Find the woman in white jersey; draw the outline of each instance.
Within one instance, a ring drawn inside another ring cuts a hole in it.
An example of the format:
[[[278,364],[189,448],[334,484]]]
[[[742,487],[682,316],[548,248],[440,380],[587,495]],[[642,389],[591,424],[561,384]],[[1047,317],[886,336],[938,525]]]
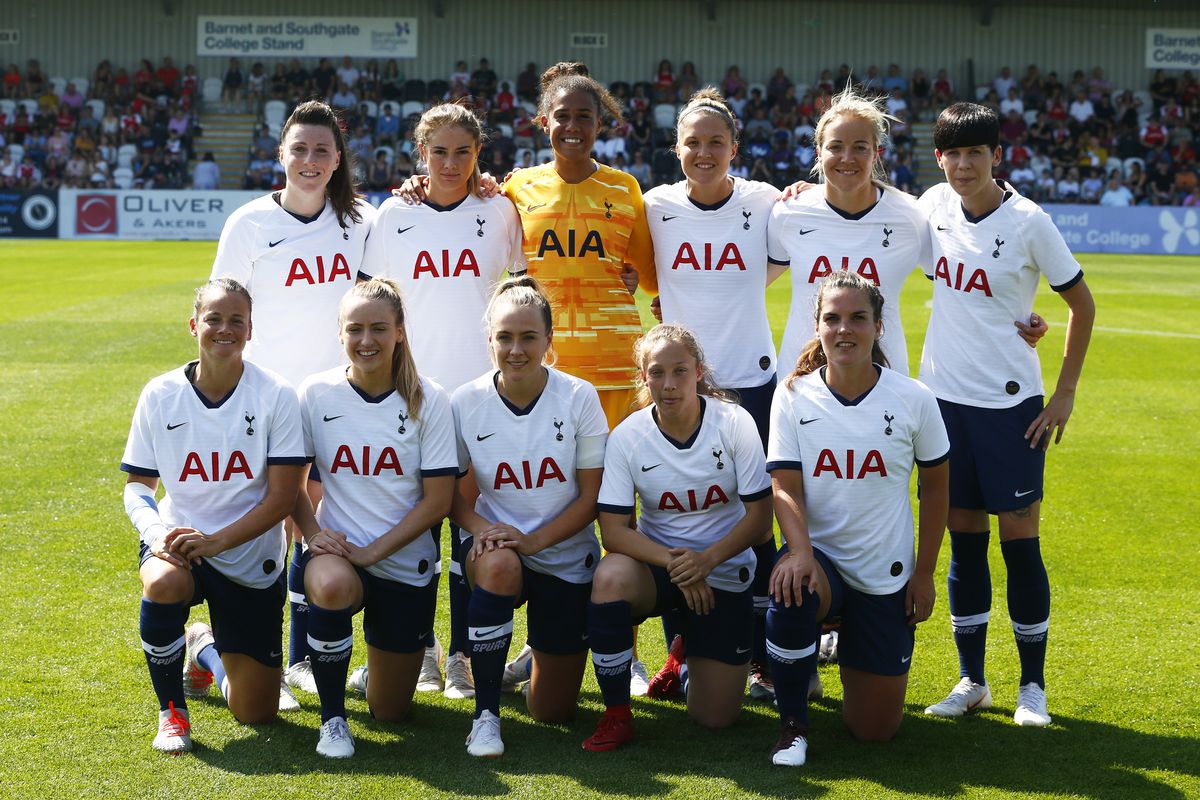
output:
[[[336,338],[338,302],[357,278],[374,209],[354,192],[354,162],[334,110],[322,101],[308,101],[298,106],[283,125],[278,155],[286,175],[285,188],[249,202],[232,213],[223,228],[212,269],[212,277],[231,277],[247,288],[255,302],[255,338],[246,349],[246,358],[281,375],[296,388],[310,375],[345,362]],[[288,577],[291,615],[287,680],[291,687],[314,691],[306,643],[307,605],[298,566],[301,547],[297,540]],[[320,498],[320,484],[310,480],[308,490],[315,504]],[[289,693],[280,700],[289,707],[297,707]]]
[[[928,262],[930,249],[928,223],[913,198],[887,185],[882,155],[889,122],[894,120],[875,102],[849,88],[836,95],[830,109],[820,117],[815,134],[817,155],[813,169],[824,183],[776,205],[769,228],[769,258],[773,265],[792,269],[792,301],[778,360],[790,372],[809,337],[817,285],[826,276],[838,270],[855,272],[879,287],[885,299],[881,347],[893,370],[909,375],[907,349],[899,312],[901,286],[918,265]],[[1030,319],[1030,326],[1019,320],[1014,323],[1031,346],[1045,333],[1044,323]]]
[[[537,281],[528,276],[502,282],[486,310],[493,369],[457,389],[451,399],[458,439],[460,474],[451,517],[470,535],[458,549],[457,558],[472,588],[468,611],[469,641],[475,684],[476,712],[466,749],[473,756],[497,757],[504,752],[499,716],[501,680],[512,635],[514,608],[528,602],[528,642],[534,653],[527,702],[531,715],[540,721],[558,723],[571,719],[576,708],[588,647],[586,616],[592,576],[601,555],[594,526],[608,427],[597,392],[591,384],[544,365],[553,339],[551,306]]]
[[[286,550],[281,521],[292,511],[305,467],[299,412],[294,391],[277,376],[241,359],[251,332],[251,299],[237,282],[219,278],[197,289],[190,329],[199,346],[198,359],[149,381],[139,399],[120,468],[128,474],[124,495],[125,508],[139,534],[141,585],[140,636],[160,710],[155,749],[174,753],[191,750],[190,720],[184,695],[205,695],[215,679],[235,718],[247,724],[269,723],[278,711],[284,593],[283,568]],[[198,622],[184,633],[190,607],[207,601],[213,628]],[[159,506],[154,498],[160,479],[168,493]]]
[[[801,354],[794,373],[777,388],[773,404],[767,469],[771,470],[775,511],[785,543],[771,577],[772,604],[767,616],[767,645],[782,725],[780,738],[771,752],[774,764],[796,766],[806,763],[808,729],[807,690],[815,665],[819,622],[840,618],[839,664],[844,693],[843,717],[851,734],[863,741],[889,741],[901,723],[916,625],[929,617],[935,598],[933,576],[948,514],[949,444],[933,393],[918,382],[889,369],[879,342],[885,332],[886,302],[879,288],[859,274],[838,270],[817,286],[816,337]],[[919,529],[916,558],[909,485],[914,461],[920,477]]]
[[[736,119],[718,91],[709,87],[694,94],[678,113],[675,148],[686,180],[657,187],[645,195],[646,214],[653,240],[660,295],[662,321],[682,324],[694,333],[704,351],[712,384],[736,391],[737,400],[754,418],[765,453],[776,367],[775,349],[766,310],[765,287],[784,270],[767,264],[767,223],[780,192],[770,184],[732,178],[728,168],[738,149]],[[772,697],[763,643],[768,581],[775,554],[774,536],[769,521],[755,546],[756,568],[754,585],[755,631],[750,677],[750,695],[758,700]],[[670,658],[650,682],[649,695],[664,697],[684,688],[677,659]],[[669,645],[679,626],[664,615],[664,625]]]
[[[346,723],[345,686],[353,638],[352,617],[362,609],[370,670],[374,677],[366,691],[373,718],[392,721],[405,717],[414,693],[436,607],[436,546],[427,531],[449,512],[457,464],[452,415],[445,391],[419,375],[406,336],[406,305],[397,286],[382,278],[355,285],[341,300],[339,336],[350,364],[308,377],[299,392],[306,444],[322,479],[323,497],[315,517],[302,496],[296,518],[308,548],[303,573],[309,604],[308,641],[313,651],[312,672],[320,695],[322,723],[317,753],[342,759],[354,755],[354,743]]]
[[[435,381],[450,394],[489,368],[487,333],[483,322],[486,305],[504,271],[523,272],[522,231],[515,207],[504,195],[483,199],[479,189],[478,156],[485,137],[479,120],[466,105],[447,103],[433,106],[423,114],[412,135],[416,149],[428,172],[424,201],[413,206],[392,197],[380,206],[364,255],[361,277],[386,277],[396,282],[406,299],[408,341],[420,375]],[[456,699],[474,695],[466,648],[466,605],[469,594],[456,562],[452,558],[450,588],[451,633],[445,665],[445,695]],[[451,542],[457,546],[460,529],[451,522]],[[441,522],[431,531],[440,545]]]
[[[678,615],[689,669],[688,713],[698,724],[715,729],[733,724],[740,712],[751,651],[753,607],[750,587],[756,558],[750,549],[770,522],[769,485],[762,447],[751,415],[709,384],[705,357],[695,336],[683,326],[664,322],[640,338],[633,353],[639,370],[641,408],[618,425],[608,443],[598,509],[606,555],[596,573],[588,614],[594,669],[607,708],[593,735],[583,742],[584,750],[610,751],[632,740],[634,733],[629,701],[629,678],[633,641],[631,624],[666,612]],[[631,528],[636,498],[641,498],[641,515]],[[674,656],[681,660],[686,655],[673,645]]]

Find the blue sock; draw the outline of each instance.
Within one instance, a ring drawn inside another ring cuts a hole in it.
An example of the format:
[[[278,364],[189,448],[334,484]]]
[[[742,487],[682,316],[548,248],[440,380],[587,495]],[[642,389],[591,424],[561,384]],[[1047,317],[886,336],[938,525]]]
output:
[[[337,610],[325,609],[309,603],[308,644],[311,650],[311,660],[312,674],[317,687],[321,706],[321,718],[324,723],[334,717],[346,717],[345,688],[353,642],[352,611],[350,607]]]
[[[985,682],[986,637],[992,599],[991,581],[988,563],[988,550],[989,536],[988,532],[972,533],[950,531],[951,557],[948,581],[948,594],[953,632],[960,663],[960,675],[980,684]]]
[[[450,639],[447,654],[451,655],[455,653],[466,653],[468,649],[468,624],[467,620],[471,591],[467,582],[462,574],[460,564],[452,557],[449,564],[449,576],[448,581],[450,612]],[[456,550],[459,542],[460,532],[459,527],[451,521],[450,526],[451,542]]]
[[[183,693],[182,678],[185,660],[185,625],[188,615],[188,608],[184,603],[162,604],[142,598],[139,617],[139,632],[153,688],[160,705],[160,710],[166,710],[171,702],[178,709],[186,709],[186,701]]]
[[[495,594],[476,586],[471,592],[468,609],[468,637],[472,670],[475,684],[476,718],[486,709],[499,717],[499,708],[502,676],[512,637],[514,596]]]
[[[1007,602],[1021,665],[1020,686],[1034,681],[1044,689],[1044,669],[1050,608],[1050,589],[1047,575],[1040,551],[1040,540],[1035,538],[1001,542],[1001,550],[1008,570],[1007,589]]]
[[[606,707],[610,708],[630,705],[630,668],[633,657],[633,624],[630,604],[624,600],[605,603],[588,602],[588,629],[595,673]]]
[[[290,618],[288,667],[304,660],[309,654],[307,644],[308,622],[308,612],[309,608],[304,587],[304,571],[302,561],[303,546],[297,542],[293,546],[288,572],[288,587]]]
[[[215,684],[224,697],[228,698],[227,693],[228,688],[226,674],[219,653],[214,645],[209,645],[193,656],[194,660],[202,667],[213,674]]]
[[[754,602],[754,629],[752,647],[752,661],[765,666],[767,661],[766,640],[766,615],[770,605],[769,582],[776,558],[776,548],[774,537],[768,542],[756,545],[752,548],[757,560],[751,588]]]
[[[804,588],[801,606],[785,607],[772,600],[766,616],[766,648],[778,707],[781,719],[793,718],[802,726],[808,726],[808,689],[812,674],[816,671],[819,627],[815,620],[819,599],[817,595]]]

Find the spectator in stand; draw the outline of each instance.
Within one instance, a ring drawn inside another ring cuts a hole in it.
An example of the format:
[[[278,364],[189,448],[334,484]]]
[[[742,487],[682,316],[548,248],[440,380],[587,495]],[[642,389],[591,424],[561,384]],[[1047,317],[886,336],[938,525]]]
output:
[[[1073,100],[1068,109],[1068,113],[1074,123],[1072,126],[1073,130],[1078,131],[1085,127],[1093,117],[1095,110],[1084,89],[1076,89]]]
[[[385,101],[381,107],[381,112],[375,124],[375,133],[379,144],[392,145],[398,140],[400,133],[401,121],[396,112],[396,103]]]
[[[336,71],[336,77],[339,82],[343,83],[348,87],[355,88],[360,78],[360,72],[354,65],[353,59],[348,55],[343,57],[341,66]]]
[[[305,97],[308,91],[312,77],[298,59],[292,58],[289,63],[287,74],[289,86],[290,99],[295,102]]]
[[[1008,90],[1017,85],[1017,81],[1012,75],[1010,68],[1007,65],[1001,68],[999,75],[992,81],[992,86],[998,97],[1007,97]]]
[[[21,87],[22,81],[20,72],[18,66],[14,63],[10,63],[6,69],[2,81],[2,89],[4,98],[19,98],[21,95]]]
[[[61,103],[69,107],[73,113],[77,114],[83,105],[86,99],[83,94],[79,92],[74,82],[68,82],[60,99]]]
[[[1105,76],[1104,71],[1101,67],[1097,66],[1092,69],[1091,75],[1087,82],[1087,88],[1090,99],[1095,103],[1104,95],[1112,93],[1113,87],[1111,81],[1107,80]]]
[[[1163,146],[1167,141],[1167,136],[1166,129],[1160,120],[1157,115],[1152,115],[1140,130],[1139,139],[1144,148],[1150,149]]]
[[[886,101],[887,112],[893,116],[899,117],[906,113],[908,109],[908,104],[903,95],[903,90],[899,87],[893,87],[890,91],[890,95]]]
[[[142,59],[139,63],[139,65],[133,76],[133,88],[134,92],[148,92],[154,80],[155,74],[153,64],[147,59]]]
[[[16,169],[16,184],[17,188],[31,189],[37,187],[41,184],[43,176],[41,169],[35,164],[32,155],[27,152]]]
[[[357,161],[364,165],[371,163],[374,147],[374,141],[372,136],[365,126],[360,125],[355,128],[353,135],[347,141],[347,149],[353,153]]]
[[[1149,86],[1149,90],[1154,106],[1154,112],[1157,114],[1168,99],[1174,98],[1177,94],[1177,83],[1175,78],[1167,74],[1165,70],[1157,69]]]
[[[780,101],[786,93],[787,89],[794,86],[793,81],[785,74],[784,67],[776,67],[767,84],[767,105],[773,105]]]
[[[1184,199],[1181,204],[1185,207],[1196,208],[1200,208],[1200,185],[1195,185]]]
[[[156,78],[161,84],[164,91],[170,96],[178,96],[179,91],[180,71],[174,65],[171,57],[165,55],[160,66],[155,73]]]
[[[497,121],[506,122],[512,121],[516,104],[516,96],[513,94],[511,85],[509,81],[503,81],[499,83],[498,91],[495,96],[494,109]]]
[[[893,63],[888,66],[886,74],[882,81],[882,87],[884,91],[890,95],[895,89],[899,89],[901,94],[904,95],[908,93],[909,87],[908,81],[903,76],[898,65]]]
[[[1104,189],[1103,170],[1092,168],[1084,171],[1085,177],[1081,183],[1080,196],[1083,201],[1089,203],[1097,203]]]
[[[392,184],[390,188],[394,189],[399,187],[410,177],[414,174],[414,166],[408,153],[403,151],[397,151],[393,166],[393,177]]]
[[[481,58],[477,69],[469,76],[468,88],[475,94],[492,94],[496,91],[498,80],[497,74],[491,67],[488,58]]]
[[[1066,172],[1066,177],[1059,180],[1056,187],[1056,197],[1062,202],[1078,202],[1081,192],[1081,188],[1079,180],[1079,172],[1078,168],[1073,166]]]
[[[336,84],[337,73],[329,58],[321,58],[317,67],[311,73],[312,88],[320,98],[329,97]]]
[[[246,94],[251,110],[257,112],[267,92],[268,78],[264,66],[261,62],[255,62],[252,66],[249,74],[246,78]]]
[[[1115,170],[1110,175],[1107,186],[1099,200],[1100,206],[1113,207],[1125,207],[1134,205],[1134,196],[1130,189],[1122,183],[1119,171]]]
[[[223,79],[221,101],[226,104],[235,106],[241,103],[244,80],[239,59],[231,56]]]
[[[254,159],[250,161],[246,171],[242,188],[246,190],[270,190],[274,183],[274,167],[275,161],[267,150],[259,150]]]
[[[955,98],[952,81],[949,78],[946,70],[943,68],[938,70],[933,85],[933,102],[939,106],[946,106],[954,102]]]
[[[352,89],[344,82],[339,82],[336,90],[328,99],[328,103],[336,110],[343,112],[355,108],[358,102],[358,98]]]
[[[401,99],[404,76],[400,70],[396,58],[391,58],[384,66],[380,81],[380,96],[385,100],[397,101]]]
[[[104,59],[97,66],[92,74],[89,88],[89,92],[92,97],[104,100],[107,102],[111,100],[113,95],[113,71],[111,63],[108,59]]]
[[[651,189],[651,172],[650,165],[646,162],[642,150],[634,150],[633,153],[632,161],[625,170],[638,181],[640,187],[645,191]]]
[[[741,120],[746,118],[745,111],[745,107],[749,101],[747,95],[746,87],[742,86],[737,89],[732,96],[727,96],[727,101],[737,118]]]
[[[1147,181],[1147,195],[1152,205],[1170,205],[1172,201],[1172,194],[1175,178],[1174,172],[1167,160],[1158,159],[1154,164],[1150,171]]]
[[[392,167],[387,158],[387,152],[381,148],[375,154],[374,160],[370,164],[367,174],[367,186],[373,191],[385,191],[390,188],[392,177]]]
[[[1045,99],[1044,86],[1040,70],[1036,65],[1032,64],[1027,67],[1026,73],[1020,81],[1019,86],[1020,94],[1024,107],[1031,109],[1041,108]]]
[[[671,62],[664,58],[658,64],[654,86],[655,103],[674,103],[676,99],[676,82]]]
[[[205,152],[201,161],[195,168],[193,179],[193,188],[200,190],[217,190],[220,186],[220,169],[215,160],[213,152]]]
[[[727,97],[731,97],[736,94],[739,89],[746,89],[748,85],[744,78],[741,76],[739,67],[736,65],[731,65],[727,70],[721,84],[722,91]]]
[[[1049,202],[1056,199],[1057,182],[1050,168],[1046,168],[1041,171],[1037,186],[1037,195],[1039,202]]]
[[[540,72],[535,64],[530,61],[522,72],[518,75],[516,88],[518,97],[522,100],[528,102],[536,102],[537,98],[540,79]]]
[[[1181,204],[1184,198],[1190,195],[1200,181],[1200,177],[1197,173],[1194,154],[1191,159],[1184,162],[1175,169],[1175,178],[1173,188],[1174,195],[1170,204]]]
[[[1037,173],[1032,169],[1026,160],[1011,162],[1012,166],[1008,180],[1022,195],[1029,197],[1035,196],[1037,188]]]
[[[932,84],[924,70],[919,68],[914,71],[909,86],[909,98],[914,120],[918,118],[919,113],[930,107],[933,95]]]
[[[1009,143],[1014,143],[1025,137],[1028,131],[1028,125],[1021,114],[1015,111],[1010,111],[1007,115],[1003,117],[1003,122],[1001,126],[1001,137],[1004,142]]]
[[[1007,116],[1011,112],[1015,111],[1019,115],[1023,115],[1025,108],[1025,104],[1019,95],[1018,88],[1014,86],[1009,89],[1005,98],[1000,103],[1000,113],[1002,118]]]
[[[358,84],[360,97],[377,102],[380,100],[382,88],[382,76],[376,59],[370,59],[360,73]]]
[[[199,89],[199,79],[196,74],[194,65],[189,64],[185,66],[183,74],[180,80],[179,98],[181,106],[185,108],[191,108],[195,97]]]
[[[763,106],[759,106],[754,112],[753,118],[744,126],[744,131],[751,139],[761,136],[764,138],[772,133],[775,127],[767,117],[767,107]]]

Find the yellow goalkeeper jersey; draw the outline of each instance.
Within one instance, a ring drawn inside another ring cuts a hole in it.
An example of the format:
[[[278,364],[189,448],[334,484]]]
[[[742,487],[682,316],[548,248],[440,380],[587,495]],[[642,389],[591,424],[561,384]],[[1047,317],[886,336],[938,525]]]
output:
[[[633,385],[632,345],[642,331],[638,308],[619,277],[625,263],[638,270],[640,287],[652,295],[657,294],[657,280],[651,241],[640,189],[634,177],[604,165],[580,184],[566,184],[551,163],[519,171],[505,184],[504,191],[518,209],[523,229],[523,246],[528,271],[547,288],[554,310],[553,343],[559,369],[592,383],[598,390],[627,389]]]

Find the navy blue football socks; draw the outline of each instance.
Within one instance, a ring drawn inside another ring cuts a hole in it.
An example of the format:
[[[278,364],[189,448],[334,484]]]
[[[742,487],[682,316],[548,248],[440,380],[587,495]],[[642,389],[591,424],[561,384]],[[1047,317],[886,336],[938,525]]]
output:
[[[631,607],[627,600],[603,603],[588,602],[588,629],[594,670],[606,707],[628,706],[630,702],[630,668],[633,658],[633,627]]]
[[[951,553],[948,582],[948,597],[954,638],[960,661],[960,675],[980,684],[985,682],[986,637],[992,599],[992,592],[988,558],[989,532],[974,533],[950,531]]]
[[[471,590],[456,559],[451,557],[448,582],[450,613],[450,638],[446,654],[467,653],[468,645],[468,625],[467,621]],[[450,526],[450,538],[454,550],[459,546],[460,528],[451,521]]]
[[[770,604],[769,589],[770,576],[773,570],[776,558],[776,545],[773,537],[770,541],[753,546],[752,550],[757,560],[756,566],[751,587],[754,605],[754,629],[752,647],[752,661],[765,666],[767,660],[766,643],[766,616]]]
[[[514,596],[494,594],[477,586],[471,592],[468,609],[468,637],[472,670],[475,683],[476,719],[485,709],[498,716],[503,672],[512,637]]]
[[[289,619],[289,652],[287,665],[291,666],[304,660],[309,654],[307,645],[308,623],[308,606],[304,588],[302,559],[303,549],[300,543],[296,542],[293,546],[288,571]]]
[[[345,688],[353,643],[352,608],[334,610],[322,608],[310,602],[308,613],[308,641],[313,678],[319,694],[322,723],[334,717],[346,717]]]
[[[1008,570],[1007,587],[1007,602],[1021,665],[1020,686],[1033,681],[1044,688],[1044,669],[1050,608],[1050,590],[1047,573],[1041,556],[1039,538],[1034,538],[1001,542],[1001,550]]]
[[[169,703],[173,703],[176,709],[187,708],[182,683],[185,653],[185,625],[188,615],[188,606],[183,603],[162,604],[142,598],[139,617],[139,632],[148,667],[153,688],[160,705],[160,710],[166,710]]]
[[[817,643],[819,636],[819,626],[815,619],[819,603],[818,596],[804,588],[801,605],[784,606],[772,600],[766,615],[766,642],[765,647],[775,689],[775,695],[781,719],[793,718],[804,727],[808,725],[808,689],[810,680],[817,667]]]

